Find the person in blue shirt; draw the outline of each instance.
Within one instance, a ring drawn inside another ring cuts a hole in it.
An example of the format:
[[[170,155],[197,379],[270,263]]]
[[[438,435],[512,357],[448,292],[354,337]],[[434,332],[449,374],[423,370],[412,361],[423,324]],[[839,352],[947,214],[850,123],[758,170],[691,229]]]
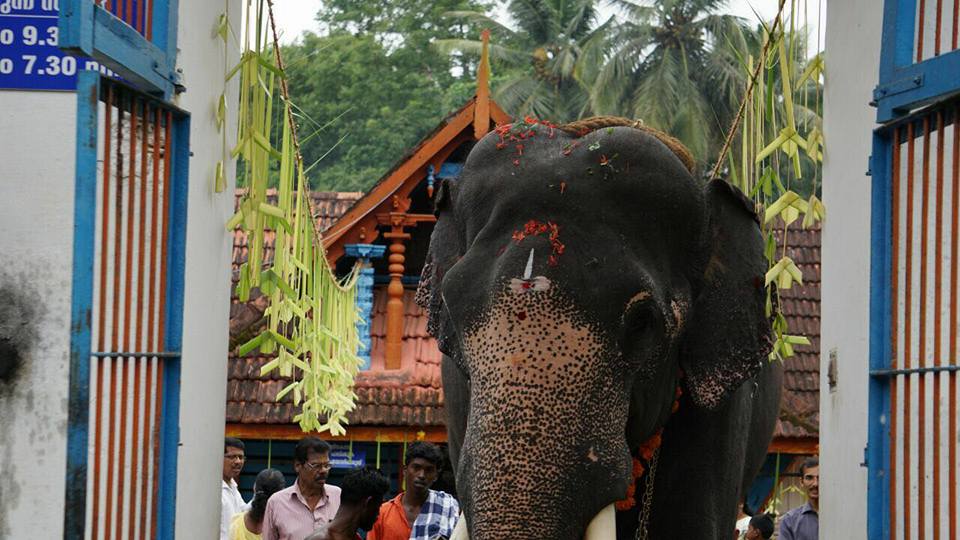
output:
[[[812,457],[806,459],[801,466],[801,484],[808,501],[803,505],[793,509],[786,513],[781,520],[778,539],[783,540],[818,540],[818,534],[819,466],[818,458]]]

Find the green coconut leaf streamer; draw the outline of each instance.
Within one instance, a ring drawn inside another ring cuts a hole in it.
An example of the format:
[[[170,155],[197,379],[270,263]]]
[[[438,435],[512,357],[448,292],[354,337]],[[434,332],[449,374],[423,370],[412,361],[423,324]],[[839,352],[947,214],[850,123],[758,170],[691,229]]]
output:
[[[238,160],[249,186],[238,206],[238,211],[227,223],[228,231],[239,227],[248,237],[248,260],[240,267],[237,291],[240,301],[248,301],[252,289],[257,288],[270,299],[264,315],[268,320],[267,329],[238,348],[241,356],[256,350],[277,356],[261,368],[261,377],[275,371],[292,381],[278,392],[276,400],[290,396],[300,411],[294,418],[303,431],[345,434],[346,414],[355,407],[353,383],[361,362],[356,353],[360,343],[356,328],[360,313],[355,306],[358,266],[343,280],[337,278],[328,263],[312,208],[281,58],[270,0],[247,0],[246,29],[240,63],[227,74],[227,80],[239,76],[240,88],[238,143],[231,153]],[[267,199],[267,181],[271,167],[278,167],[277,201],[274,205]],[[268,235],[274,235],[274,258],[268,266],[264,262],[264,249]]]
[[[821,50],[803,66],[797,62],[797,49],[806,36],[797,30],[801,3],[805,17],[810,13],[805,0],[789,0],[780,0],[777,16],[769,27],[764,27],[764,38],[759,57],[747,56],[741,63],[748,76],[744,99],[711,176],[719,179],[720,168],[727,165],[731,182],[754,200],[761,211],[762,230],[766,241],[765,252],[769,265],[765,278],[767,289],[767,314],[771,317],[774,342],[770,360],[782,360],[794,355],[794,347],[811,344],[807,337],[791,334],[779,300],[780,291],[803,283],[802,272],[787,254],[790,227],[803,215],[801,226],[805,229],[826,218],[826,208],[816,195],[823,145],[823,136],[819,124],[820,80],[824,66]],[[813,164],[813,191],[806,200],[791,188],[791,183],[803,177],[802,159]],[[813,111],[798,122],[798,108]],[[775,235],[778,231],[781,237],[779,254]],[[812,88],[814,96],[813,104],[808,103]],[[779,83],[781,100],[774,89]],[[727,152],[739,144],[739,152]]]

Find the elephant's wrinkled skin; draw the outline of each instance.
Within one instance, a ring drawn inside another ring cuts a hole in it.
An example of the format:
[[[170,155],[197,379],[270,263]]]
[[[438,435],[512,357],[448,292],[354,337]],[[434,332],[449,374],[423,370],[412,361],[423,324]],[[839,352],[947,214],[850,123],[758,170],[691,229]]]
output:
[[[604,507],[625,497],[631,477],[631,455],[640,443],[665,426],[649,526],[650,538],[729,539],[739,497],[760,466],[771,437],[779,401],[781,368],[766,361],[771,335],[765,309],[763,242],[751,203],[723,182],[700,183],[658,137],[631,127],[605,127],[578,137],[537,125],[534,137],[503,143],[502,134],[490,133],[471,151],[460,179],[445,183],[436,197],[438,218],[423,281],[433,329],[444,357],[442,366],[449,432],[459,494],[473,540],[529,539],[578,540],[593,517]],[[618,537],[633,537],[637,510],[618,515]],[[683,392],[678,413],[670,414],[678,384]],[[532,272],[524,276],[532,252]]]

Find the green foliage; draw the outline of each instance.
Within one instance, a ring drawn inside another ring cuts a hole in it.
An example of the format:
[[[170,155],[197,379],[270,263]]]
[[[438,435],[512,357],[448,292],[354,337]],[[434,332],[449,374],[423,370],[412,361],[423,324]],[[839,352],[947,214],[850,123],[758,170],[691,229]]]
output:
[[[607,21],[598,20],[598,0],[514,0],[506,4],[508,21],[493,19],[490,1],[458,0],[376,2],[372,0],[329,0],[316,15],[326,35],[306,34],[299,43],[284,48],[291,94],[296,96],[303,151],[313,190],[367,190],[419,140],[474,94],[480,28],[491,29],[492,96],[512,117],[534,116],[560,123],[600,113],[638,118],[681,139],[692,151],[702,170],[713,164],[745,92],[752,60],[758,57],[765,38],[763,26],[750,27],[746,20],[722,14],[723,0],[618,0],[616,15]],[[788,32],[787,55],[797,71],[792,74],[797,90],[794,111],[803,138],[818,134],[820,102],[818,60],[807,62],[804,32]],[[818,164],[801,151],[799,155],[800,175],[790,172],[792,158],[777,157],[769,164],[786,184],[805,199],[818,192]],[[768,69],[770,75],[761,82],[764,106],[784,115],[781,81],[776,70]],[[723,168],[741,183],[743,153],[733,151]],[[786,127],[772,114],[767,114],[764,134]],[[767,59],[771,68],[779,62],[776,53]],[[754,137],[759,128],[745,126]]]
[[[703,167],[716,158],[743,93],[745,77],[737,62],[737,52],[746,49],[744,36],[745,20],[718,12],[725,5],[725,0],[663,0],[653,3],[617,0],[625,15],[624,22],[611,31],[608,40],[608,60],[599,73],[591,98],[596,112],[643,119],[646,124],[674,135],[690,149],[698,163]]]
[[[329,266],[309,203],[303,163],[296,147],[297,136],[278,51],[267,46],[267,4],[260,0],[247,11],[245,40],[240,62],[225,79],[239,78],[238,142],[233,151],[249,184],[234,216],[226,223],[227,230],[241,229],[249,241],[248,257],[239,270],[237,294],[241,302],[247,302],[252,288],[257,288],[270,299],[264,313],[269,322],[266,330],[238,348],[241,356],[256,349],[276,357],[261,368],[261,376],[276,371],[290,382],[275,396],[278,401],[289,394],[301,411],[292,418],[305,431],[329,431],[334,435],[343,434],[347,413],[354,408],[353,381],[359,369],[356,296],[357,270],[340,282]],[[264,264],[267,230],[273,230],[273,263]],[[270,179],[277,188],[276,206],[268,203],[266,192]]]
[[[443,94],[441,87],[426,74],[410,67],[415,59],[412,51],[398,50],[391,53],[371,35],[356,36],[343,32],[327,37],[306,34],[303,44],[284,48],[284,56],[289,62],[288,74],[290,89],[302,111],[300,122],[303,139],[302,150],[305,162],[311,169],[311,188],[323,190],[363,190],[368,188],[414,143],[447,114],[442,110]]]
[[[598,24],[595,0],[514,0],[508,4],[508,10],[516,28],[511,28],[479,12],[453,12],[449,14],[454,19],[472,23],[477,28],[489,28],[492,32],[491,58],[493,71],[507,74],[494,87],[494,99],[515,117],[532,116],[558,122],[569,122],[591,114],[590,91],[598,66],[602,64],[605,37],[613,22]],[[480,49],[480,41],[466,39],[443,39],[436,42],[437,50],[476,58]]]
[[[407,0],[386,3],[374,1],[336,0],[325,3],[317,18],[329,30],[325,36],[306,33],[298,43],[283,48],[290,91],[298,107],[295,112],[301,135],[301,149],[309,175],[311,188],[317,190],[356,191],[367,190],[419,140],[435,128],[441,119],[464,103],[474,92],[472,66],[466,59],[444,54],[430,47],[428,43],[440,37],[465,36],[468,28],[442,15],[453,10],[487,9],[484,3],[468,0],[441,0],[426,3]],[[275,165],[270,180],[270,186],[276,185]],[[244,185],[247,177],[241,173],[239,182]]]
[[[803,282],[803,275],[787,252],[790,227],[803,215],[801,226],[807,228],[824,219],[827,211],[817,195],[823,140],[820,122],[820,74],[823,64],[821,54],[805,62],[804,34],[784,29],[797,27],[796,2],[788,13],[784,11],[785,0],[781,0],[781,12],[769,28],[763,25],[752,34],[745,34],[747,46],[740,57],[741,70],[746,74],[742,115],[737,116],[738,125],[730,137],[736,136],[739,151],[733,152],[713,170],[718,174],[721,165],[729,164],[730,180],[764,209],[762,230],[767,240],[765,252],[769,266],[765,279],[767,290],[767,314],[773,318],[772,331],[774,343],[769,359],[781,361],[794,355],[794,347],[811,344],[806,337],[791,334],[779,300],[780,292]],[[775,229],[780,231],[782,250],[778,254],[774,234]]]

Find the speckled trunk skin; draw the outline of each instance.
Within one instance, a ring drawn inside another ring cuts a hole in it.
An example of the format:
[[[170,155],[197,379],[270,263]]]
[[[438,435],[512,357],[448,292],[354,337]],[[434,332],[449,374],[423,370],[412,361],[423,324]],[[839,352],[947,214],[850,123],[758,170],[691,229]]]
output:
[[[623,498],[631,463],[623,431],[627,418],[629,387],[620,375],[625,368],[594,325],[585,320],[578,309],[554,290],[516,295],[504,290],[491,309],[466,333],[463,350],[473,369],[470,415],[458,477],[466,479],[464,505],[473,518],[473,540],[527,538],[531,530],[539,531],[537,538],[578,539],[589,521],[602,507],[594,507],[599,501]],[[594,494],[587,502],[583,493]]]

